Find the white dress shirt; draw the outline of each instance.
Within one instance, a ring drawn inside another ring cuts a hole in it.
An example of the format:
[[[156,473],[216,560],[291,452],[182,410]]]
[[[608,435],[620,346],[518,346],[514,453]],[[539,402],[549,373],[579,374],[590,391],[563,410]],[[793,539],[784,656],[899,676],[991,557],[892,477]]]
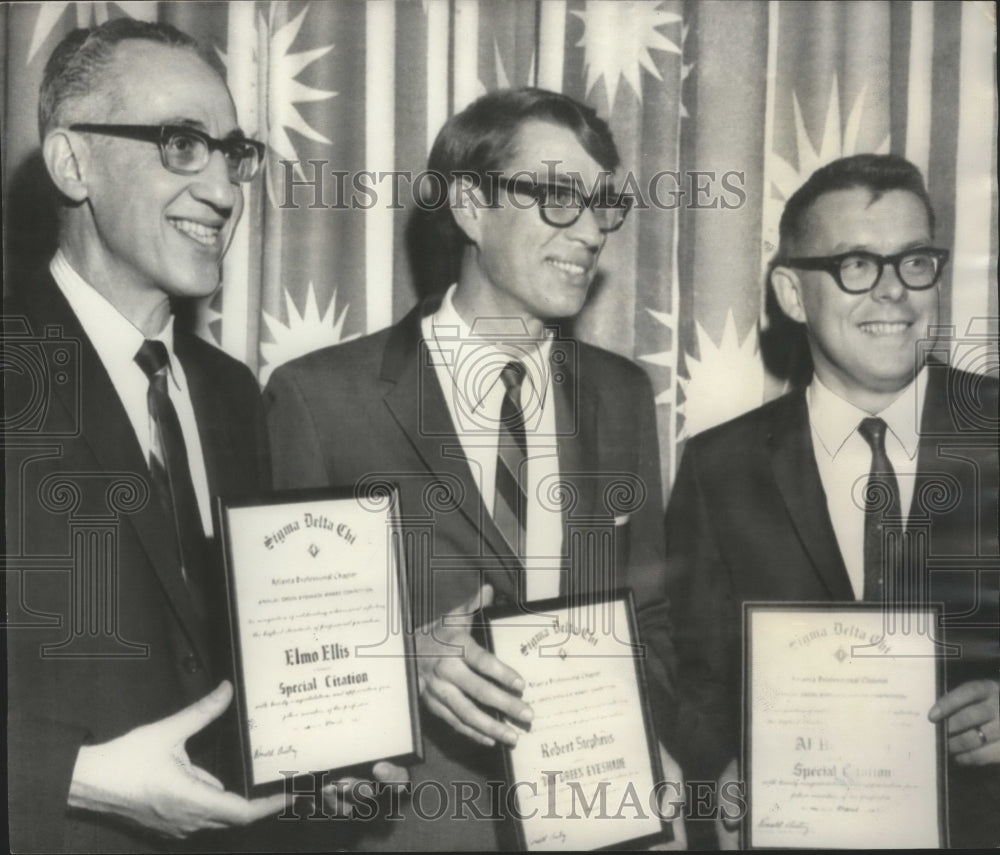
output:
[[[505,319],[476,322],[473,330],[460,316],[452,303],[456,285],[450,287],[437,311],[422,320],[422,329],[461,447],[488,513],[493,514],[500,414],[506,390],[501,378],[502,369],[513,359],[525,365],[526,377],[520,390],[527,442],[525,579],[527,597],[534,600],[559,594],[559,572],[563,538],[561,512],[556,504],[544,500],[558,481],[559,471],[555,416],[549,360],[552,339],[531,340],[520,322]]]
[[[153,426],[147,405],[148,377],[135,361],[135,356],[145,339],[144,334],[129,321],[108,301],[84,280],[70,264],[59,249],[50,263],[51,274],[93,345],[122,403],[147,463],[154,447]],[[183,369],[173,350],[173,315],[155,338],[166,345],[169,361],[168,394],[177,412],[184,440],[203,527],[209,537],[213,532],[206,468],[193,407]],[[113,436],[108,441],[117,441]]]
[[[857,429],[863,419],[876,415],[886,422],[886,452],[895,472],[899,487],[901,512],[907,518],[912,501],[915,483],[920,422],[927,382],[926,371],[922,370],[891,404],[879,413],[869,413],[856,407],[834,393],[815,376],[807,390],[807,400],[814,452],[826,498],[829,515],[856,598],[862,599],[864,592],[864,530],[865,514],[864,491],[871,469],[872,449]]]

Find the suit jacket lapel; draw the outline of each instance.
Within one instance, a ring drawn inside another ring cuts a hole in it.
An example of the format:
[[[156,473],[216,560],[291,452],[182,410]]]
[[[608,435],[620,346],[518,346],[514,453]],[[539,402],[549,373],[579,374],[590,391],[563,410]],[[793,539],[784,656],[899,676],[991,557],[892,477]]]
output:
[[[599,389],[590,387],[595,378],[575,369],[572,350],[563,341],[555,341],[550,360],[555,411],[560,478],[567,486],[571,500],[567,512],[563,514],[564,536],[568,538],[567,523],[574,519],[586,520],[595,516],[596,475],[600,473],[600,445],[597,433],[597,403],[600,399]],[[564,541],[564,553],[569,543]]]
[[[949,385],[955,376],[949,366],[936,361],[929,361],[925,368],[928,373],[923,409],[920,419],[916,479],[913,497],[907,518],[912,520],[928,518],[931,503],[923,497],[936,481],[938,488],[955,489],[941,478],[954,478],[960,489],[961,500],[954,511],[968,514],[967,531],[974,531],[975,508],[979,493],[974,476],[975,469],[959,450],[955,449],[950,453],[942,453],[941,446],[982,445],[984,433],[981,426],[974,423],[963,423],[963,407],[953,405],[949,395],[961,395],[964,389],[950,390]]]
[[[26,300],[36,325],[34,332],[38,335],[41,325],[58,325],[66,337],[78,340],[80,348],[80,409],[81,437],[93,454],[98,468],[105,473],[134,473],[147,478],[148,466],[119,397],[97,353],[69,305],[48,274]],[[201,623],[197,617],[194,604],[176,562],[177,550],[165,519],[150,488],[149,499],[140,510],[122,516],[123,523],[133,527],[161,584],[181,622],[204,661],[208,662],[208,650]],[[65,386],[53,384],[54,393],[71,413],[76,403]]]
[[[239,437],[221,433],[219,429],[231,426],[233,421],[227,410],[227,401],[212,384],[194,354],[188,334],[175,330],[174,350],[182,364],[199,431],[210,492],[214,495],[226,492],[227,475],[238,465],[235,450],[244,440]],[[239,429],[254,432],[254,425],[238,425]]]
[[[912,500],[906,516],[908,520],[916,520],[926,516],[920,497],[930,477],[941,474],[942,468],[954,468],[952,462],[945,456],[940,455],[938,446],[943,438],[954,433],[946,397],[947,368],[936,363],[930,363],[925,366],[928,376],[923,408],[919,421],[916,474]]]
[[[830,519],[826,498],[815,459],[804,392],[795,392],[774,409],[766,441],[771,457],[772,471],[792,523],[815,569],[835,600],[851,600],[855,598]]]
[[[460,483],[462,496],[458,509],[489,548],[501,559],[511,584],[516,586],[522,567],[487,511],[454,428],[447,404],[421,330],[421,318],[434,307],[424,305],[416,308],[392,330],[385,348],[381,378],[391,384],[384,397],[386,405],[429,471]]]

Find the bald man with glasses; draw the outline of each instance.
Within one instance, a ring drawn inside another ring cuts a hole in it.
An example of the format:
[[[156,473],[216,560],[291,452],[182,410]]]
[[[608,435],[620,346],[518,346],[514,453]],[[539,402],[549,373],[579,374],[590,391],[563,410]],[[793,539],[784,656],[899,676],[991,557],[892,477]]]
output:
[[[66,36],[48,61],[40,94],[39,121],[44,163],[59,194],[59,245],[52,262],[31,281],[11,282],[5,310],[5,415],[9,790],[10,842],[16,852],[136,852],[225,845],[218,832],[279,812],[284,796],[248,801],[220,785],[222,733],[236,724],[220,718],[230,706],[225,613],[210,508],[213,494],[256,492],[270,481],[259,389],[246,367],[174,325],[171,301],[209,296],[219,286],[222,260],[243,208],[242,183],[252,180],[262,164],[264,144],[244,138],[226,85],[189,37],[170,27],[123,18]]]
[[[617,150],[607,125],[588,107],[557,93],[522,88],[487,94],[445,123],[432,149],[427,167],[448,183],[448,204],[429,212],[434,242],[420,247],[419,265],[443,255],[448,269],[440,291],[391,328],[354,342],[317,352],[277,368],[265,391],[276,484],[286,487],[346,486],[390,480],[400,487],[400,518],[424,547],[408,554],[426,760],[413,770],[415,788],[425,781],[445,785],[448,816],[465,821],[433,821],[409,811],[403,822],[371,823],[362,845],[378,848],[492,850],[501,846],[506,807],[493,808],[487,782],[503,781],[501,745],[513,745],[536,712],[519,698],[525,682],[516,664],[489,654],[469,628],[480,606],[509,606],[570,593],[586,597],[619,586],[632,586],[649,652],[645,665],[657,700],[668,694],[665,660],[669,646],[662,605],[663,556],[659,459],[652,391],[645,372],[624,358],[562,336],[557,322],[575,317],[585,305],[606,240],[625,223],[628,204],[616,191]],[[571,546],[603,531],[620,546],[614,558],[588,563]],[[459,784],[466,799],[455,802]]]

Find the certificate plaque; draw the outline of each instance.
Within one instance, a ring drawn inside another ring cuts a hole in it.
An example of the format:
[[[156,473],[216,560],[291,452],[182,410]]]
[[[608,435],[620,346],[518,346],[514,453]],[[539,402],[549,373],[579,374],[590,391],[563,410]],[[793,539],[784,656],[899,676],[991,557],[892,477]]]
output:
[[[338,771],[388,758],[402,765],[419,759],[421,751],[412,640],[404,631],[407,606],[395,516],[397,503],[394,488],[359,496],[352,490],[276,494],[261,500],[217,501],[217,514],[224,554],[235,677],[235,694],[241,725],[241,755],[245,792],[252,796],[277,789],[287,778]]]
[[[661,819],[660,795],[671,801],[679,794],[664,787],[658,747],[651,725],[642,657],[644,649],[639,643],[630,591],[620,591],[581,607],[568,607],[563,599],[536,601],[516,610],[485,610],[488,644],[493,654],[520,674],[525,682],[522,699],[533,707],[534,718],[529,728],[511,721],[520,734],[516,747],[504,749],[508,780],[514,798],[508,800],[521,850],[582,850],[643,845],[673,839],[672,828]]]
[[[886,610],[881,604],[771,604],[745,604],[744,623],[744,773],[747,781],[749,810],[744,823],[744,842],[748,847],[925,848],[946,845],[945,729],[926,718],[943,686],[943,658],[932,634],[938,609],[933,607]]]

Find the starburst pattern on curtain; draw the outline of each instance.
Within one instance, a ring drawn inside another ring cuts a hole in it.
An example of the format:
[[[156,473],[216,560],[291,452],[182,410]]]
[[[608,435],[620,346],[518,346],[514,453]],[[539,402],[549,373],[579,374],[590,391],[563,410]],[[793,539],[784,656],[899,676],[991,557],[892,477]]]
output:
[[[589,95],[599,79],[604,78],[609,112],[613,109],[620,81],[623,76],[638,99],[642,100],[640,66],[662,82],[662,76],[649,51],[655,50],[681,54],[681,48],[661,33],[657,28],[682,21],[681,15],[660,9],[661,4],[618,2],[603,0],[588,0],[584,11],[570,12],[584,22],[585,33],[576,46],[585,48],[587,77],[586,90]]]

